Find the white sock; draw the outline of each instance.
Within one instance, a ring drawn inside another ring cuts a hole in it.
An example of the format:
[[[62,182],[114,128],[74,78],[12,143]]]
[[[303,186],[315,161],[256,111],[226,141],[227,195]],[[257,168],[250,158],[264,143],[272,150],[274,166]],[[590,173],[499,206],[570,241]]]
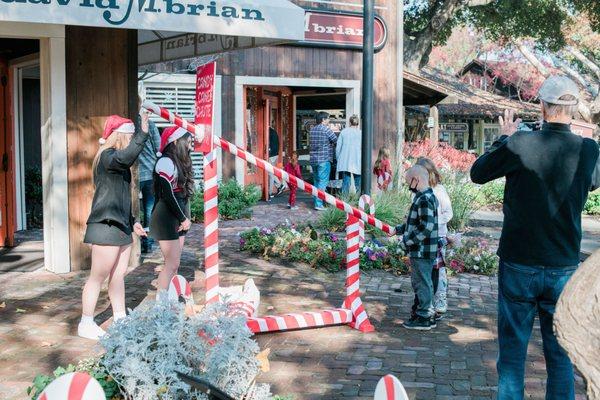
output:
[[[84,324],[95,324],[93,316],[90,316],[82,315],[81,319],[81,323]]]
[[[121,319],[126,317],[126,313],[124,312],[118,312],[113,314],[113,321],[115,322]]]

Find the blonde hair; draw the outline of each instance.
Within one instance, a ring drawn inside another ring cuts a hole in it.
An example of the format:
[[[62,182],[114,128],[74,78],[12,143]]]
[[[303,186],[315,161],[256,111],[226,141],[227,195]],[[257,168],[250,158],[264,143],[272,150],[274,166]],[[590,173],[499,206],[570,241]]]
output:
[[[426,157],[419,157],[417,160],[416,165],[419,165],[423,167],[428,171],[429,175],[429,183],[432,188],[440,184],[442,180],[441,175],[432,160]]]
[[[377,159],[374,166],[375,168],[379,169],[383,160],[386,159],[390,159],[390,150],[386,147],[382,147],[379,151]]]
[[[118,132],[113,132],[106,140],[105,144],[101,144],[95,156],[93,161],[92,168],[93,174],[95,173],[100,160],[100,158],[103,152],[108,149],[113,148],[117,150],[120,150],[126,147],[128,143],[128,138],[126,137],[132,135]]]

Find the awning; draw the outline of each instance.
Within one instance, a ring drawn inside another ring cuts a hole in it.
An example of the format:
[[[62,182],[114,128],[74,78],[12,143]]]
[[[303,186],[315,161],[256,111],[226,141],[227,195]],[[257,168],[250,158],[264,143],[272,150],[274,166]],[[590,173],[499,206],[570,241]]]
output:
[[[290,41],[299,41],[304,39],[304,10],[286,0],[113,0],[32,0],[8,1],[4,0],[0,9],[0,21],[44,23],[135,29],[140,30],[140,63],[143,64],[255,46]]]

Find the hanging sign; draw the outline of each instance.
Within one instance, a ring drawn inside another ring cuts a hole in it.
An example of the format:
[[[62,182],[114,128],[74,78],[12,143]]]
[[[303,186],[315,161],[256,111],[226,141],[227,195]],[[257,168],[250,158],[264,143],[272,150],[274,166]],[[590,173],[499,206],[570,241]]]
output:
[[[297,44],[304,46],[319,47],[334,47],[339,48],[362,49],[363,45],[363,18],[362,14],[319,11],[307,10],[305,14],[305,39]],[[385,23],[382,18],[376,16],[374,22],[374,45],[375,51],[381,50],[385,45],[387,38],[387,28]]]
[[[195,117],[194,124],[199,127],[204,134],[204,140],[201,142],[195,141],[195,151],[206,153],[212,151],[213,147],[214,106],[214,94],[216,70],[216,63],[215,61],[199,66],[196,71],[196,88],[195,111]]]

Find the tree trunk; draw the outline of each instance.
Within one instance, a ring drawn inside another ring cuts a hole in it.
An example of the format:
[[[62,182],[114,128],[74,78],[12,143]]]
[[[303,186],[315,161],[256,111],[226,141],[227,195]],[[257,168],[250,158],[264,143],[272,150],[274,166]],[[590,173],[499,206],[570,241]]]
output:
[[[587,381],[587,393],[590,400],[600,400],[600,276],[598,272],[600,268],[600,249],[587,259],[578,269],[566,285],[557,304],[554,319],[554,326],[556,334],[561,345],[568,353],[570,358]]]

